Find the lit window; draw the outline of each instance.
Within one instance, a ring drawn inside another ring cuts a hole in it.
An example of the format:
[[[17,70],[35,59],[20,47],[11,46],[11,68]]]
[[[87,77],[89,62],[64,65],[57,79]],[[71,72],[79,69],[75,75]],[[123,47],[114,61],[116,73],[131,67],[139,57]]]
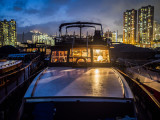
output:
[[[109,51],[107,50],[94,49],[93,52],[93,62],[98,63],[109,63],[110,62],[109,59]]]
[[[91,62],[91,58],[90,49],[88,49],[88,52],[86,48],[73,48],[73,52],[71,48],[70,50],[70,55],[69,62],[76,62],[77,60],[78,59],[84,57],[82,58],[86,59],[87,62]],[[80,59],[80,61],[81,61],[81,60]],[[82,59],[82,61],[83,61],[83,60]]]
[[[51,62],[53,63],[66,62],[67,62],[67,51],[52,51]]]

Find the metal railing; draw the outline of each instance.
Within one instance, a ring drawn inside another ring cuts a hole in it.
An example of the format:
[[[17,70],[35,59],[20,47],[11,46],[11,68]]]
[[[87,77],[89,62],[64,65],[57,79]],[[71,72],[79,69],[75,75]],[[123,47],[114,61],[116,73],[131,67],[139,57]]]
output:
[[[29,79],[29,78],[32,74],[36,68],[39,62],[38,61],[40,60],[40,56],[38,56],[32,60],[28,65],[18,70],[6,75],[0,77],[0,103],[2,103],[6,98],[8,96],[19,86],[25,82],[25,81]]]

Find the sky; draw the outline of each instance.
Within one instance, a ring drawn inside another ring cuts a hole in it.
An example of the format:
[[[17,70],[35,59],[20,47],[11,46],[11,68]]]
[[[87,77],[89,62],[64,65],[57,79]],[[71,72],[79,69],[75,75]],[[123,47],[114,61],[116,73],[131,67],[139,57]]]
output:
[[[0,0],[0,20],[8,19],[7,20],[13,19],[16,21],[17,25],[17,31],[18,33],[27,32],[31,30],[38,30],[41,32],[50,34],[54,34],[59,31],[58,30],[59,25],[64,22],[86,21],[87,22],[97,22],[102,24],[103,26],[103,30],[104,32],[108,30],[113,31],[117,31],[118,29],[119,34],[122,34],[123,26],[123,14],[126,10],[135,9],[137,10],[143,6],[152,5],[155,7],[154,19],[159,22],[160,22],[160,0]]]

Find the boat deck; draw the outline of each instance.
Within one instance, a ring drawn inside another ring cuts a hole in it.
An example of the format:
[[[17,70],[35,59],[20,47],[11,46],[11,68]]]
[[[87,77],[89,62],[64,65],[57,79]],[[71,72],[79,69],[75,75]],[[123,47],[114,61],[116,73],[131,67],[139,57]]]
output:
[[[132,97],[131,91],[124,93],[124,89],[127,88],[129,89],[125,82],[124,78],[121,78],[115,70],[111,68],[81,68],[61,67],[51,67],[44,71],[35,78],[25,95],[25,98],[34,97],[67,97],[72,96],[95,97],[109,97],[124,98],[125,95],[129,97]]]

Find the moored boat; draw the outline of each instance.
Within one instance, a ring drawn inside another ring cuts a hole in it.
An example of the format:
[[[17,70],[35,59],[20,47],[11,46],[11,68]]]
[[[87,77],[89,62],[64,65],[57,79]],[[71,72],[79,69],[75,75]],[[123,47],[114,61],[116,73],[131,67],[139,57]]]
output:
[[[67,23],[61,24],[59,28],[60,32],[60,37],[56,37],[56,45],[51,48],[51,53],[49,61],[49,66],[36,77],[31,84],[28,89],[24,97],[23,112],[22,119],[39,120],[45,119],[46,120],[58,120],[62,119],[79,120],[81,119],[86,120],[90,119],[95,120],[99,119],[100,120],[110,119],[119,120],[123,119],[132,120],[137,120],[135,108],[134,98],[130,89],[127,83],[123,77],[114,69],[110,67],[110,58],[109,45],[107,40],[102,37],[103,36],[102,25],[98,23],[82,22],[75,22],[73,23]],[[80,35],[76,37],[75,33],[72,35],[62,35],[62,27],[66,27],[66,33],[68,32],[67,28],[76,27],[80,28]],[[96,30],[94,36],[88,36],[84,37],[81,35],[83,27],[92,27]],[[97,30],[96,26],[100,26],[101,30]]]
[[[153,94],[156,99],[160,102],[160,60],[154,60],[156,61],[149,62],[143,65],[139,66],[130,67],[126,69],[126,71],[131,77],[135,79],[143,85],[149,92]]]

